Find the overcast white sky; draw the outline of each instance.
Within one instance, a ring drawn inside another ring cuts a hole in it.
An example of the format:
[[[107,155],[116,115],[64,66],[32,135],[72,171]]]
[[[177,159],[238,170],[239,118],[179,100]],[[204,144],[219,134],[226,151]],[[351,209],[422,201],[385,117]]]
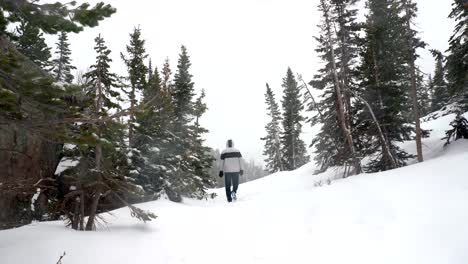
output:
[[[191,59],[195,85],[198,91],[204,88],[207,94],[206,101],[209,108],[201,123],[210,130],[206,138],[208,145],[214,148],[223,148],[227,139],[232,138],[246,159],[262,160],[263,143],[260,139],[264,134],[264,129],[267,119],[264,102],[265,82],[269,83],[279,100],[281,96],[281,82],[289,65],[294,72],[301,73],[307,82],[318,69],[318,60],[314,50],[313,36],[317,34],[317,24],[320,18],[317,10],[318,0],[238,0],[234,1],[216,0],[107,0],[106,2],[117,8],[117,13],[104,21],[97,28],[87,29],[83,33],[70,35],[73,64],[83,71],[94,62],[94,38],[101,32],[112,52],[113,70],[124,75],[126,70],[120,58],[120,52],[125,51],[125,46],[129,40],[129,34],[135,26],[140,26],[143,37],[146,41],[146,49],[153,61],[153,66],[161,67],[165,58],[169,57],[174,73],[181,44],[186,45]],[[453,28],[452,23],[447,17],[450,11],[450,0],[417,0],[419,11],[417,25],[423,39],[433,48],[443,50],[447,49],[447,42]],[[419,63],[425,72],[432,72],[434,62],[427,51],[420,51],[422,58]],[[305,123],[303,137],[308,145],[311,140],[311,129]],[[55,43],[55,39],[51,39],[50,44]],[[86,1],[94,3],[99,1]]]

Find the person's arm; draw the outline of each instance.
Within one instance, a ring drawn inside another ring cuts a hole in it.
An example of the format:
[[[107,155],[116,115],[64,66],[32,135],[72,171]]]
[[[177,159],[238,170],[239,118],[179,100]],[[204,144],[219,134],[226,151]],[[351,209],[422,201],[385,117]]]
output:
[[[239,171],[241,176],[243,175],[243,171],[242,162],[241,163],[242,156],[239,150],[239,159],[238,157],[239,167],[240,171]]]
[[[225,163],[225,155],[224,151],[223,151],[220,157],[220,166],[219,177],[223,177],[223,176],[224,172],[223,174]]]

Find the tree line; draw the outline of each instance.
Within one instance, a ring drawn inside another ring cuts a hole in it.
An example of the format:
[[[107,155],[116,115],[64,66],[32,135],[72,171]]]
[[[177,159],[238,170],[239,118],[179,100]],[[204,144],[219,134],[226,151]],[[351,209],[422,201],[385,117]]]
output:
[[[429,131],[421,130],[420,117],[452,105],[455,112],[462,113],[468,109],[468,44],[466,40],[468,33],[468,9],[465,0],[452,0],[452,11],[448,16],[457,23],[449,40],[449,47],[447,51],[430,50],[435,60],[434,74],[424,75],[417,64],[418,51],[428,46],[419,36],[414,24],[418,11],[416,3],[411,0],[367,0],[365,22],[358,22],[356,5],[360,0],[320,0],[318,7],[321,15],[320,32],[315,38],[318,45],[315,50],[324,65],[307,84],[299,74],[297,83],[289,69],[283,83],[282,114],[272,91],[267,84],[266,103],[270,121],[267,125],[264,150],[266,166],[270,171],[291,170],[304,163],[303,143],[298,137],[301,131],[301,110],[305,108],[314,115],[307,122],[313,125],[321,124],[320,133],[310,142],[315,149],[315,161],[320,167],[320,171],[337,166],[344,168],[344,176],[359,174],[363,172],[374,172],[392,169],[406,165],[409,159],[416,158],[419,162],[423,161],[421,138],[428,135]],[[407,152],[398,146],[401,141],[416,140],[416,155]],[[321,90],[321,99],[316,101],[309,88]],[[288,101],[293,89],[295,101]],[[299,90],[303,92],[305,104],[300,99]]]
[[[18,200],[16,206],[22,208],[15,219],[25,223],[31,220],[52,220],[65,216],[72,228],[79,230],[91,230],[95,228],[99,213],[127,205],[134,216],[146,222],[157,217],[136,207],[130,203],[152,200],[165,196],[172,201],[181,202],[183,197],[204,198],[208,188],[214,186],[215,180],[210,174],[213,158],[208,147],[204,143],[203,135],[208,132],[200,123],[200,119],[208,109],[204,101],[205,91],[196,91],[191,72],[191,61],[186,47],[182,45],[174,74],[167,58],[161,69],[154,67],[146,51],[147,45],[138,26],[129,34],[129,41],[120,57],[127,70],[126,76],[120,76],[112,71],[110,51],[102,34],[95,37],[95,62],[86,71],[74,78],[68,33],[81,31],[86,27],[98,26],[98,22],[112,15],[117,10],[101,2],[92,7],[86,3],[78,6],[75,2],[64,4],[41,4],[27,0],[2,1],[0,8],[1,67],[0,94],[0,133],[10,133],[24,137],[25,146],[33,138],[40,142],[39,146],[50,145],[51,167],[58,167],[58,175],[49,172],[36,178],[12,173],[17,179],[6,178],[5,184],[0,185],[0,190],[16,190],[12,198]],[[0,152],[9,157],[26,152],[13,142],[10,148],[1,148]],[[54,54],[45,42],[44,34],[57,34],[58,38]],[[11,159],[5,161],[4,167],[15,168],[15,163]],[[20,192],[25,196],[21,199],[17,197]],[[128,103],[129,108],[123,108],[124,103]]]

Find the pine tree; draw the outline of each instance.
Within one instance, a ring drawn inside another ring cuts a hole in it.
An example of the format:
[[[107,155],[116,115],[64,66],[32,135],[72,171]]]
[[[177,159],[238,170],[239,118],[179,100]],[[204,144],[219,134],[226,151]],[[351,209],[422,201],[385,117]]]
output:
[[[78,6],[76,1],[64,3],[57,2],[53,4],[43,3],[39,3],[33,0],[5,0],[1,2],[0,19],[0,35],[4,35],[8,24],[22,21],[30,23],[48,34],[56,34],[63,31],[76,33],[82,31],[84,27],[95,27],[102,20],[116,12],[116,9],[101,2],[92,7],[89,3],[84,3]],[[5,16],[4,12],[10,14]]]
[[[53,178],[51,171],[46,169],[56,162],[54,153],[67,153],[64,147],[54,142],[71,142],[77,145],[74,152],[78,152],[77,157],[81,158],[78,166],[71,170],[78,171],[70,182],[67,175],[55,179],[59,182],[60,190],[54,191],[54,186],[50,185],[51,192],[43,192],[50,202],[56,201],[57,205],[74,204],[78,210],[65,211],[66,214],[72,213],[74,220],[84,220],[84,214],[91,211],[90,197],[100,191],[95,184],[97,175],[102,176],[103,181],[99,184],[104,190],[104,195],[100,202],[106,202],[105,208],[114,208],[126,205],[130,207],[133,215],[144,221],[156,217],[128,204],[122,197],[129,197],[134,188],[122,183],[126,180],[123,175],[127,174],[125,167],[126,157],[119,152],[117,147],[110,147],[104,139],[114,139],[112,145],[125,146],[122,133],[121,125],[116,122],[107,122],[115,117],[95,118],[92,103],[96,102],[95,97],[91,98],[82,96],[83,92],[79,86],[54,84],[52,78],[43,70],[20,54],[12,46],[7,36],[15,41],[15,35],[7,31],[10,23],[19,23],[30,24],[47,34],[56,34],[60,32],[79,32],[85,27],[95,27],[98,22],[114,13],[115,9],[101,2],[93,6],[85,3],[76,7],[76,2],[47,4],[41,4],[36,1],[24,0],[2,1],[0,12],[0,71],[4,78],[0,78],[0,113],[1,119],[16,125],[15,133],[20,137],[31,138],[42,148],[33,154],[44,153],[43,150],[54,150],[40,159],[45,163],[38,166],[39,172],[31,172],[30,180],[38,176],[47,179]],[[97,143],[102,144],[102,173],[97,173],[94,155]],[[36,191],[35,180],[30,186],[24,185],[22,195],[29,195],[27,188]],[[98,124],[105,124],[102,137],[96,136]],[[57,210],[52,212],[57,217],[65,212]],[[88,197],[79,194],[86,189]],[[99,206],[98,211],[104,211],[104,207]],[[120,169],[124,173],[113,174]],[[92,184],[80,186],[87,181]]]
[[[403,20],[405,23],[405,31],[406,47],[409,76],[411,87],[412,109],[412,115],[415,125],[415,136],[417,155],[418,162],[423,162],[422,143],[422,132],[420,124],[420,110],[418,100],[419,89],[422,89],[417,85],[418,80],[417,67],[415,63],[418,56],[417,51],[418,48],[423,48],[427,45],[417,37],[417,32],[412,27],[417,11],[417,5],[410,0],[402,0],[400,4],[400,8],[403,14]]]
[[[421,116],[425,116],[431,112],[431,91],[432,87],[431,84],[431,79],[433,79],[429,76],[428,80],[425,80],[423,75],[424,74],[420,73],[417,76],[417,86],[419,87],[418,92],[418,103]]]
[[[381,125],[379,127],[369,122],[369,112],[360,112],[357,121],[359,125],[356,130],[362,137],[362,154],[373,157],[366,168],[370,171],[378,171],[391,169],[405,165],[407,159],[413,157],[398,147],[396,143],[411,139],[411,134],[415,129],[408,125],[410,114],[409,95],[410,87],[408,63],[408,49],[401,49],[408,46],[405,23],[402,17],[397,1],[391,0],[368,0],[367,5],[369,12],[365,25],[366,31],[362,53],[362,61],[360,67],[360,96],[368,102],[374,115]]]
[[[267,135],[260,139],[265,141],[265,144],[263,154],[266,158],[265,160],[266,164],[265,166],[267,171],[271,173],[284,170],[283,162],[281,152],[282,151],[280,138],[281,132],[280,124],[281,118],[281,114],[273,92],[267,83],[266,85],[265,102],[267,106],[267,113],[270,118],[270,120],[265,127]]]
[[[295,170],[308,162],[309,160],[304,142],[299,138],[302,130],[302,122],[305,120],[301,113],[304,108],[300,98],[301,96],[299,87],[295,78],[290,68],[288,68],[286,76],[283,80],[282,86],[284,89],[284,93],[282,102],[283,112],[283,121],[282,119],[283,130],[281,134],[281,138],[283,161],[285,170]]]
[[[52,70],[55,80],[68,83],[72,82],[74,77],[71,73],[71,70],[76,69],[76,67],[72,66],[70,57],[71,53],[69,46],[67,34],[66,32],[60,32],[59,39],[57,43],[57,48],[55,53],[57,57],[52,61]]]
[[[174,146],[174,156],[177,160],[177,170],[174,176],[170,178],[170,183],[166,191],[170,199],[176,201],[181,201],[181,195],[200,197],[203,196],[209,184],[205,179],[204,175],[196,175],[212,166],[211,163],[206,162],[204,158],[200,159],[200,155],[206,152],[206,148],[202,147],[202,142],[200,137],[204,130],[199,127],[190,124],[195,120],[201,118],[195,114],[203,114],[204,108],[200,101],[198,105],[193,101],[194,93],[194,85],[190,71],[191,62],[185,46],[182,45],[177,67],[177,71],[174,77],[174,83],[170,89],[171,93],[174,112],[174,128],[173,132],[176,139]],[[163,76],[163,85],[165,82],[165,76]],[[168,89],[168,87],[163,88]]]
[[[86,177],[80,179],[80,185],[92,188],[86,191],[92,195],[92,201],[90,207],[90,215],[86,226],[86,230],[93,230],[95,218],[97,212],[100,200],[109,193],[119,200],[119,202],[126,203],[122,197],[131,198],[135,198],[142,195],[137,186],[127,177],[130,167],[127,160],[127,146],[124,139],[125,134],[124,132],[125,126],[119,122],[114,120],[110,120],[105,122],[99,122],[93,125],[85,127],[93,134],[91,135],[95,138],[94,147],[87,152],[82,159],[81,168],[87,170]],[[95,40],[96,43],[95,50],[97,54],[96,63],[90,67],[91,70],[85,74],[85,78],[88,80],[86,92],[89,98],[92,98],[92,104],[89,110],[92,116],[98,120],[108,117],[109,111],[120,109],[121,93],[118,89],[122,87],[118,80],[118,76],[110,71],[110,64],[111,60],[109,56],[111,52],[106,46],[103,38],[99,35]]]
[[[441,52],[436,50],[431,50],[432,53],[436,61],[434,75],[431,84],[433,88],[432,107],[432,111],[437,111],[444,107],[449,101],[449,96],[447,87],[447,83],[445,79],[445,71],[443,63],[444,58]]]
[[[211,154],[211,148],[204,145],[205,140],[203,139],[204,135],[209,132],[207,129],[201,126],[200,120],[203,115],[208,109],[207,105],[204,101],[206,95],[204,90],[202,90],[200,96],[195,100],[193,109],[194,111],[195,121],[193,127],[194,133],[193,137],[192,152],[192,161],[191,166],[194,171],[194,175],[196,175],[195,187],[195,191],[194,196],[200,198],[204,197],[206,193],[206,188],[209,187],[211,188],[215,186],[215,180],[211,177],[209,168],[210,169],[212,165],[214,159]]]
[[[165,190],[169,181],[176,169],[176,165],[173,161],[173,152],[171,146],[175,140],[172,133],[173,121],[173,111],[170,98],[170,94],[161,89],[161,81],[157,67],[150,75],[151,77],[143,92],[142,104],[144,104],[144,110],[139,112],[136,116],[136,122],[140,125],[135,128],[136,133],[135,144],[134,146],[138,154],[134,159],[134,164],[138,173],[136,180],[150,196],[150,199],[157,198],[161,192]]]
[[[172,78],[172,72],[170,68],[169,60],[167,57],[164,63],[163,68],[161,72],[162,78],[161,88],[167,92],[171,93],[171,88],[172,82],[171,84]]]
[[[448,88],[450,95],[455,96],[457,101],[468,111],[468,41],[466,40],[468,33],[468,13],[466,5],[462,0],[453,0],[452,3],[453,8],[449,16],[452,19],[457,22],[452,35],[449,41],[449,49],[447,50],[448,54],[446,61],[447,78],[448,82]]]
[[[174,77],[174,88],[172,94],[173,94],[176,120],[180,130],[184,129],[184,125],[188,124],[194,116],[190,114],[193,107],[192,101],[194,94],[194,84],[192,81],[192,75],[188,72],[191,65],[185,46],[182,46],[180,55],[177,67],[178,69]]]
[[[47,45],[40,29],[36,27],[30,23],[25,22],[21,22],[17,29],[18,36],[16,42],[18,51],[27,57],[33,62],[40,67],[45,70],[49,69],[50,64],[49,60],[51,56],[50,49]]]
[[[313,139],[312,143],[316,148],[317,154],[315,158],[323,171],[330,166],[338,166],[349,165],[355,169],[349,173],[357,174],[361,172],[361,166],[358,158],[357,149],[355,145],[357,141],[351,133],[353,122],[353,111],[351,103],[351,89],[356,89],[355,72],[357,52],[357,32],[358,28],[355,24],[357,10],[351,8],[357,1],[349,1],[337,0],[329,1],[321,0],[319,8],[323,15],[323,23],[319,26],[322,34],[315,39],[320,43],[316,51],[320,54],[325,66],[319,72],[310,83],[313,87],[324,91],[319,106],[312,102],[309,108],[310,112],[319,107],[319,115],[311,119],[312,124],[323,123],[320,133]]]
[[[142,92],[145,87],[147,82],[146,77],[148,70],[147,66],[144,63],[144,61],[147,57],[146,51],[144,46],[145,42],[141,37],[141,29],[136,27],[135,26],[133,33],[130,34],[130,42],[126,48],[128,55],[128,57],[121,53],[121,57],[126,65],[128,73],[128,79],[130,83],[131,92],[129,92],[130,102],[130,107],[133,109],[138,105],[137,94]],[[130,146],[133,146],[134,142],[135,118],[134,114],[132,112],[129,117],[129,130],[128,134]]]

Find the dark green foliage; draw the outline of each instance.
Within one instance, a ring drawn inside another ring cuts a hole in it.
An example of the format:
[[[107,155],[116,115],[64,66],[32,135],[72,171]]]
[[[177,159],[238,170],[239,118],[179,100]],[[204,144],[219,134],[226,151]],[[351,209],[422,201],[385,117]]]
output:
[[[448,86],[445,80],[445,69],[443,63],[444,58],[441,52],[436,50],[431,50],[433,55],[436,60],[434,76],[433,76],[431,84],[431,88],[433,89],[432,106],[432,111],[437,111],[444,107],[449,101]]]
[[[44,38],[42,33],[39,28],[30,23],[22,22],[17,28],[17,32],[18,34],[16,43],[18,51],[27,57],[33,62],[40,67],[45,70],[49,69],[50,64],[49,60],[51,56],[50,49],[47,45]]]
[[[406,164],[406,160],[413,157],[397,146],[396,143],[411,139],[414,128],[409,125],[411,114],[408,93],[410,89],[408,59],[408,50],[403,48],[408,46],[404,19],[400,16],[401,10],[398,5],[398,1],[390,0],[368,0],[367,5],[369,12],[365,26],[366,33],[362,53],[362,62],[360,66],[361,97],[368,101],[381,125],[381,128],[397,166],[402,166]],[[356,131],[361,137],[363,155],[372,157],[366,169],[371,172],[392,169],[392,158],[382,150],[384,142],[379,139],[379,132],[370,119],[368,111],[363,111],[356,117],[358,118]],[[415,41],[415,46],[419,43]]]
[[[67,101],[75,88],[71,87],[64,87],[53,85],[53,79],[49,77],[27,58],[19,54],[8,44],[6,39],[0,38],[0,45],[5,45],[7,52],[0,54],[0,76],[0,116],[11,121],[15,120],[25,126],[37,128],[37,132],[41,131],[50,134],[58,134],[61,129],[57,128],[57,131],[50,130],[49,123],[53,123],[55,118],[72,116],[74,112],[72,105]],[[57,125],[61,127],[62,123]]]
[[[171,178],[176,169],[176,165],[173,161],[173,154],[172,145],[175,140],[171,131],[173,127],[173,109],[170,94],[161,89],[161,82],[157,68],[152,73],[147,85],[143,92],[142,104],[144,104],[144,109],[136,114],[136,121],[139,125],[136,128],[136,133],[135,144],[136,154],[132,159],[137,174],[136,178],[136,182],[141,185],[151,198],[156,198],[164,190],[169,178]]]
[[[72,70],[77,68],[71,65],[71,57],[70,59],[71,52],[68,41],[67,33],[61,32],[58,39],[56,51],[55,50],[56,58],[52,62],[52,69],[53,75],[56,81],[71,83],[74,77],[71,73],[71,69]]]
[[[138,91],[142,91],[147,83],[146,76],[148,72],[148,68],[143,61],[149,56],[146,53],[145,44],[145,40],[141,36],[141,29],[137,26],[130,35],[130,43],[126,46],[127,56],[121,53],[122,58],[127,67],[128,73],[128,78],[130,82],[131,87]],[[136,100],[135,98],[131,98],[132,100]]]
[[[328,44],[327,27],[324,17],[322,17],[323,20],[319,27],[321,31],[319,36],[315,38],[318,43],[316,51],[320,55],[320,59],[324,62],[323,66],[310,83],[313,88],[323,91],[322,98],[318,104],[310,101],[308,111],[316,111],[318,107],[319,114],[312,117],[309,121],[313,125],[321,123],[322,127],[319,133],[313,140],[311,145],[315,147],[316,151],[315,159],[320,166],[322,171],[332,166],[340,166],[351,163],[354,158],[346,141],[345,135],[340,126],[337,101],[337,96],[331,58],[332,54]],[[351,105],[352,97],[349,90],[357,90],[356,73],[356,63],[358,52],[358,34],[360,27],[355,23],[357,11],[351,7],[357,2],[353,0],[334,0],[329,2],[327,13],[330,21],[334,21],[335,25],[331,26],[332,31],[333,29],[332,42],[336,47],[334,51],[337,73],[342,91],[342,100],[344,107],[345,119],[345,123],[352,127],[354,126],[353,116],[356,109]],[[354,141],[355,145],[359,141],[355,139]],[[325,13],[321,5],[320,10]],[[356,138],[358,135],[352,135]]]
[[[446,140],[446,143],[443,145],[446,146],[451,143],[449,142],[452,140],[464,139],[468,139],[468,120],[464,117],[458,113],[455,119],[450,124],[452,127],[452,129],[446,131],[446,136],[441,140]]]
[[[118,91],[113,89],[117,87],[121,87],[118,76],[110,71],[110,64],[113,60],[109,57],[111,52],[107,47],[103,38],[99,35],[95,39],[95,45],[94,49],[97,55],[95,64],[90,67],[90,71],[84,74],[83,76],[87,82],[86,85],[86,93],[90,98],[94,98],[97,93],[101,94],[100,101],[101,99],[100,106],[95,106],[100,108],[93,111],[99,115],[107,115],[107,111],[113,109],[120,109],[118,102],[123,102]]]
[[[191,146],[191,167],[193,168],[196,179],[194,182],[196,191],[194,195],[200,198],[205,196],[207,187],[211,188],[214,187],[215,183],[209,172],[210,167],[212,166],[213,158],[211,155],[211,148],[204,145],[205,140],[203,139],[205,134],[209,132],[209,131],[200,125],[200,120],[204,113],[208,110],[207,106],[204,101],[206,95],[204,90],[202,90],[200,96],[195,100],[193,109],[195,118],[195,122],[193,126],[194,133]]]
[[[174,136],[176,140],[174,147],[174,156],[177,162],[177,170],[174,176],[170,180],[167,191],[174,194],[173,197],[179,197],[181,194],[189,196],[201,198],[205,195],[207,187],[211,186],[208,170],[211,165],[211,158],[208,151],[209,149],[203,146],[202,134],[207,132],[199,125],[199,119],[206,110],[203,100],[203,95],[194,103],[194,85],[190,71],[190,58],[185,47],[182,45],[173,85],[170,89],[174,110]],[[163,76],[163,83],[165,82],[166,76]],[[195,120],[195,125],[190,124]],[[164,89],[169,89],[169,87],[164,87]]]
[[[137,95],[142,92],[145,88],[147,84],[146,76],[148,71],[148,69],[144,62],[147,57],[146,51],[144,46],[145,42],[141,37],[141,29],[136,27],[130,35],[130,43],[126,47],[128,55],[126,56],[121,52],[121,57],[126,65],[127,67],[128,75],[127,79],[129,80],[131,89],[128,93],[130,100],[130,106],[132,109],[137,106],[138,102],[137,99]],[[135,116],[132,111],[129,117],[129,143],[131,147],[133,147],[135,138],[134,132],[135,128]]]
[[[421,116],[422,117],[430,113],[431,112],[432,105],[431,100],[432,102],[432,89],[431,80],[432,78],[426,81],[421,73],[417,75],[418,96],[418,100],[419,108]]]
[[[283,130],[281,134],[282,151],[284,168],[286,170],[293,170],[298,168],[307,163],[309,160],[304,142],[300,138],[302,130],[302,122],[305,120],[301,113],[304,108],[301,101],[301,95],[299,87],[295,78],[290,68],[288,68],[286,76],[283,80],[282,86],[284,90],[283,101],[282,99],[283,117],[282,122]]]
[[[183,125],[191,121],[193,117],[191,114],[191,109],[193,108],[192,101],[194,94],[194,84],[192,81],[192,75],[188,72],[191,65],[189,56],[188,56],[186,47],[182,45],[181,49],[181,53],[178,60],[177,71],[174,77],[174,88],[173,92],[175,116],[179,127],[178,129],[183,129]]]
[[[144,194],[143,190],[135,182],[133,178],[128,177],[131,173],[131,167],[127,156],[129,149],[125,141],[126,135],[126,126],[117,120],[113,119],[107,119],[110,111],[120,110],[122,87],[117,75],[110,71],[110,51],[106,46],[103,38],[99,35],[95,40],[96,62],[84,76],[86,81],[85,92],[90,101],[84,112],[88,114],[95,122],[81,124],[76,127],[86,137],[68,153],[70,159],[80,160],[77,166],[63,173],[70,178],[69,184],[76,186],[79,191],[84,192],[88,208],[92,213],[91,201],[97,198],[98,205],[97,212],[102,212],[109,208],[124,206],[131,207],[133,215],[140,219],[156,218],[150,213],[143,215],[125,202],[127,200],[139,200]],[[91,228],[88,220],[87,230]]]
[[[265,127],[267,135],[260,139],[265,141],[265,144],[263,154],[266,158],[265,160],[266,164],[265,166],[267,171],[271,173],[284,170],[283,166],[283,162],[281,152],[281,142],[280,138],[281,132],[280,124],[281,120],[281,115],[279,107],[277,103],[273,92],[267,83],[266,85],[265,102],[267,106],[267,114],[270,118],[269,123]]]
[[[457,101],[468,111],[468,43],[466,39],[468,35],[468,11],[467,7],[463,5],[462,1],[458,0],[453,0],[452,3],[453,9],[449,16],[449,17],[457,22],[452,35],[449,41],[448,55],[446,59],[446,71],[448,83],[448,87],[450,95],[455,96]]]
[[[169,60],[167,57],[164,63],[163,68],[161,72],[161,79],[162,77],[161,84],[161,88],[166,91],[169,92],[173,91],[172,90],[172,85],[171,80],[172,76],[172,72],[170,68]]]
[[[111,16],[116,10],[109,5],[100,2],[92,7],[86,2],[78,6],[76,1],[72,1],[64,4],[58,2],[47,4],[40,4],[36,1],[28,0],[2,0],[0,3],[1,10],[0,23],[0,29],[9,23],[23,21],[31,24],[49,34],[56,34],[63,31],[68,32],[79,32],[83,30],[83,27],[92,27],[97,26],[99,21]],[[4,15],[5,11],[9,13],[9,17]],[[6,31],[0,31],[1,35]]]

